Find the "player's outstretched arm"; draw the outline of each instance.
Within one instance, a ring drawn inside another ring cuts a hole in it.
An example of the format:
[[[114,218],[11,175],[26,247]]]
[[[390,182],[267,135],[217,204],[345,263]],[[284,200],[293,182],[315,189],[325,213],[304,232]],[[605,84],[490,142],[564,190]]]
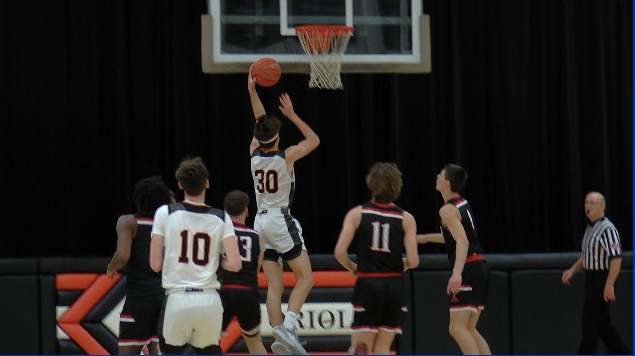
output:
[[[107,268],[107,277],[113,278],[118,270],[124,267],[127,263],[130,257],[132,240],[133,240],[136,228],[136,221],[133,215],[123,215],[117,220],[116,231],[118,237],[117,242],[117,249],[112,259]]]
[[[416,222],[413,216],[404,210],[403,215],[403,220],[402,224],[405,232],[404,239],[404,243],[406,255],[404,266],[404,270],[409,269],[416,268],[419,264],[420,260],[419,259],[417,247],[416,234],[417,227],[416,226]]]
[[[357,265],[351,261],[348,255],[348,249],[354,237],[355,232],[359,226],[361,219],[361,207],[358,206],[350,210],[345,217],[342,229],[337,242],[334,253],[335,257],[341,265],[345,268],[356,278],[357,274]]]
[[[251,69],[248,75],[248,91],[250,95],[251,104],[255,119],[267,114],[256,90],[256,79],[251,74]],[[259,143],[255,137],[253,137],[250,146],[250,157],[253,152],[259,145]]]
[[[288,94],[285,93],[280,96],[280,103],[279,110],[292,122],[293,122],[303,135],[306,138],[296,145],[288,147],[285,151],[285,157],[287,164],[291,164],[301,158],[305,156],[318,147],[320,143],[320,140],[318,136],[295,112],[290,98]]]
[[[417,243],[421,244],[432,243],[445,243],[443,236],[441,233],[431,233],[427,234],[418,234],[416,235],[416,239]]]

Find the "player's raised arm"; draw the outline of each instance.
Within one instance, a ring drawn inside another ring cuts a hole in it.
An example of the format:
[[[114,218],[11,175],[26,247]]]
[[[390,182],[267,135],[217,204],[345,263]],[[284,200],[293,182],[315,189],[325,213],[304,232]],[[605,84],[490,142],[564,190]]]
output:
[[[248,91],[250,95],[251,104],[255,119],[257,119],[262,116],[267,114],[256,90],[256,79],[252,76],[251,71],[248,75]],[[254,137],[253,137],[250,145],[250,149],[249,154],[251,155],[255,149],[259,146],[258,140]]]
[[[296,145],[288,147],[285,151],[285,157],[287,164],[291,164],[301,158],[305,156],[319,146],[320,140],[316,133],[295,113],[291,100],[288,94],[285,93],[280,96],[280,104],[279,109],[290,121],[294,123],[301,132],[305,138]]]

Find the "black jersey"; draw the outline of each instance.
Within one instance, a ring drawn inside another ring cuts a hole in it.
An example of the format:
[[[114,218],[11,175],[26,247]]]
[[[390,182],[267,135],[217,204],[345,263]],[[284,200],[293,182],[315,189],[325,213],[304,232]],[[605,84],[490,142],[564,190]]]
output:
[[[128,292],[142,292],[149,287],[152,288],[162,288],[161,283],[162,277],[161,272],[157,273],[152,270],[149,264],[150,247],[151,235],[153,224],[152,218],[147,218],[135,215],[137,226],[136,234],[132,240],[130,257],[127,264],[127,274]]]
[[[393,204],[384,205],[371,201],[361,206],[362,207],[362,217],[358,228],[355,237],[357,241],[357,257],[358,271],[365,273],[385,273],[392,272],[403,273],[403,262],[402,257],[405,251],[404,243],[403,214],[403,209]]]
[[[475,254],[481,253],[481,248],[478,242],[476,229],[474,223],[473,214],[469,204],[463,197],[458,195],[448,200],[446,204],[451,204],[458,208],[461,218],[461,223],[466,234],[469,245],[467,255],[469,256]],[[456,241],[452,236],[449,230],[442,225],[441,229],[450,263],[454,265],[456,254]]]
[[[237,272],[232,272],[219,269],[221,280],[221,285],[224,286],[230,284],[257,288],[257,271],[258,261],[260,254],[259,236],[257,232],[245,225],[237,221],[233,221],[235,233],[238,240],[238,245],[242,266],[241,270]]]

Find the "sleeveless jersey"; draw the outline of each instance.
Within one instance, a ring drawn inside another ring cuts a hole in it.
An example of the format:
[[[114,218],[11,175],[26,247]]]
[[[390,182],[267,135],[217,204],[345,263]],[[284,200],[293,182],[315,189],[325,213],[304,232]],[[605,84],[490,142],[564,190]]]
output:
[[[362,207],[362,217],[358,228],[355,237],[357,241],[357,257],[358,271],[368,273],[377,272],[381,273],[392,272],[403,273],[403,262],[402,257],[405,252],[404,242],[403,215],[403,209],[393,204],[384,205],[371,201],[361,206]]]
[[[471,209],[467,201],[462,197],[458,195],[448,200],[446,204],[451,204],[458,208],[461,218],[461,223],[466,234],[469,245],[467,254],[468,256],[482,252],[477,238],[477,234]],[[449,230],[448,230],[443,226],[441,226],[441,230],[444,240],[450,263],[454,265],[456,254],[456,241],[452,236]]]
[[[162,279],[162,284],[165,290],[187,288],[185,287],[204,289],[221,287],[216,275],[220,261],[220,255],[222,251],[222,241],[226,238],[235,238],[235,234],[231,220],[224,211],[199,203],[183,201],[183,202],[160,207],[155,214],[154,224],[152,233],[163,236],[165,245]]]
[[[286,164],[284,150],[275,151],[263,153],[260,147],[254,150],[251,160],[251,168],[255,191],[257,205],[258,209],[275,208],[290,208],[292,201],[295,188],[295,179],[293,174],[289,175]]]
[[[145,218],[135,214],[137,226],[136,234],[132,240],[130,257],[126,266],[127,270],[126,274],[128,287],[128,292],[143,292],[149,288],[161,288],[161,272],[157,273],[152,270],[149,263],[150,245],[153,222],[152,218]]]
[[[240,272],[234,272],[226,271],[221,268],[219,273],[221,277],[221,281],[222,285],[233,284],[245,286],[253,288],[257,288],[257,272],[258,260],[260,253],[259,236],[256,231],[237,221],[233,221],[234,231],[235,229],[242,265]]]

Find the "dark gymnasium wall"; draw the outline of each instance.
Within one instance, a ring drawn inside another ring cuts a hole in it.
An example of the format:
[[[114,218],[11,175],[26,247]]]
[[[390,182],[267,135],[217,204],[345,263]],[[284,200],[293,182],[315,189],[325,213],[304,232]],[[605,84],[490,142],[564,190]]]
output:
[[[0,324],[0,354],[117,354],[117,341],[115,332],[108,329],[104,321],[126,294],[126,281],[106,278],[103,267],[108,261],[107,257],[97,258],[56,258],[0,259],[0,314],[5,322]],[[561,282],[562,272],[578,258],[578,253],[542,253],[538,254],[486,254],[485,258],[491,269],[488,299],[477,328],[487,341],[493,354],[572,354],[577,350],[581,337],[581,319],[584,273],[576,273],[569,286]],[[421,264],[417,269],[406,272],[404,295],[408,309],[403,325],[403,335],[397,337],[392,347],[400,354],[460,354],[460,350],[448,332],[449,319],[448,315],[449,297],[444,291],[451,273],[447,258],[444,254],[420,255]],[[312,255],[311,260],[316,276],[316,283],[303,308],[305,324],[300,327],[308,334],[301,336],[309,352],[339,351],[344,354],[350,344],[350,337],[334,329],[328,315],[338,315],[337,320],[347,327],[343,320],[351,320],[352,309],[344,309],[336,303],[349,303],[353,293],[352,285],[326,288],[320,280],[336,280],[339,272],[349,277],[332,255]],[[616,301],[611,303],[610,316],[620,335],[628,345],[632,345],[633,286],[632,253],[626,252],[622,262],[622,269],[615,288]],[[231,324],[220,343],[227,353],[248,352],[240,336],[240,329],[236,327],[236,342],[231,342]],[[268,349],[274,338],[265,335],[262,341]],[[260,302],[265,303],[267,289],[260,289]],[[606,354],[606,347],[600,342],[598,354]],[[284,294],[285,301],[291,291],[288,287]],[[306,309],[315,311],[316,316]]]
[[[621,232],[624,250],[632,250],[632,0],[504,0],[498,1],[424,0],[424,12],[431,16],[433,73],[429,74],[344,74],[344,91],[308,89],[308,75],[283,74],[280,84],[258,91],[270,113],[277,113],[277,95],[288,91],[298,112],[321,136],[321,147],[295,165],[298,181],[293,213],[302,224],[309,253],[332,253],[345,211],[369,198],[363,177],[374,161],[395,161],[404,173],[404,190],[397,203],[414,215],[420,232],[437,231],[440,196],[434,189],[435,176],[446,162],[463,164],[470,176],[464,195],[472,205],[482,245],[487,252],[541,252],[572,251],[578,248],[584,227],[583,198],[590,189],[604,192],[608,202],[608,214]],[[211,171],[207,203],[218,206],[226,191],[239,188],[253,194],[247,151],[253,121],[244,74],[202,75],[200,59],[200,15],[207,12],[206,0],[125,1],[121,0],[0,1],[0,167],[0,215],[5,222],[0,257],[57,256],[108,256],[115,250],[115,223],[120,214],[132,212],[131,196],[135,180],[159,173],[175,191],[174,169],[184,155],[201,155]],[[283,146],[299,141],[299,132],[286,121],[281,135]],[[420,252],[444,251],[426,246]]]

